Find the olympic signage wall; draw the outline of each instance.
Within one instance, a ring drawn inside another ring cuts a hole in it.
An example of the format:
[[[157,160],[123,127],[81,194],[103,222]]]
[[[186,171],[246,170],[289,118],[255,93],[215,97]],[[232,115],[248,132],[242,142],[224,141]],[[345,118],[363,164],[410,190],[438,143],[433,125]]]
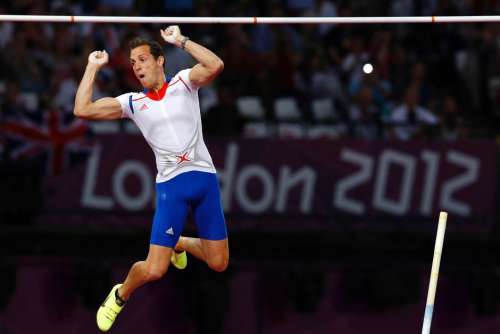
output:
[[[439,210],[446,210],[452,215],[466,219],[481,219],[494,217],[496,194],[496,147],[494,141],[418,142],[375,142],[347,140],[337,141],[259,140],[235,140],[208,138],[207,143],[219,173],[223,205],[226,213],[248,215],[272,215],[329,217],[333,216],[376,217],[435,217]],[[94,148],[83,163],[59,176],[48,178],[46,186],[51,189],[45,198],[45,207],[47,211],[137,212],[151,213],[154,205],[154,180],[156,174],[153,155],[140,136],[123,134],[98,136]]]

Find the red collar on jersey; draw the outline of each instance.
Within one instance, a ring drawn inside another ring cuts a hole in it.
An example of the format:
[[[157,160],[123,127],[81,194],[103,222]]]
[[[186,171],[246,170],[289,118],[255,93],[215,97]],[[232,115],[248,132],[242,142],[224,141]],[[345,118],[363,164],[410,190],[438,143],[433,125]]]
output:
[[[163,85],[156,93],[156,91],[148,89],[144,89],[144,94],[151,99],[154,100],[158,101],[162,99],[165,95],[166,91],[168,87],[168,83],[166,82],[165,81]]]

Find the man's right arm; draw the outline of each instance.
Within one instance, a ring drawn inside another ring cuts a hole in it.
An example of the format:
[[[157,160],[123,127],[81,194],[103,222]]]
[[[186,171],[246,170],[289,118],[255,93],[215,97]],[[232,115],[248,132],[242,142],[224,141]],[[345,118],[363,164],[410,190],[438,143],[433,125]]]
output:
[[[94,51],[89,56],[89,60],[84,74],[77,91],[75,99],[74,115],[81,118],[93,120],[111,120],[121,118],[122,112],[121,106],[118,100],[110,97],[102,98],[92,103],[92,92],[95,79],[100,68],[106,64],[108,60],[108,54],[104,51]]]

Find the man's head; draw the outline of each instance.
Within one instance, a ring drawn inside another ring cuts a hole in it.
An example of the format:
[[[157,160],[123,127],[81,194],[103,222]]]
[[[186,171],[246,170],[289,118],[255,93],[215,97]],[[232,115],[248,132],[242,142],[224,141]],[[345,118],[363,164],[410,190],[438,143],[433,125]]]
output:
[[[143,87],[150,89],[155,87],[159,81],[163,79],[164,75],[164,67],[165,59],[161,45],[157,42],[138,37],[137,37],[129,42],[130,56],[130,61],[135,75]]]

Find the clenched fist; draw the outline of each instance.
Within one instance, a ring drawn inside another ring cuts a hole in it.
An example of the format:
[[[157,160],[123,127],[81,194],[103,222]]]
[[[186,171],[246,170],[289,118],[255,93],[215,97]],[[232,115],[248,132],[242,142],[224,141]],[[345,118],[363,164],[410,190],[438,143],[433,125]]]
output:
[[[185,37],[181,35],[181,34],[179,26],[175,25],[171,26],[170,26],[163,30],[160,30],[162,36],[165,41],[178,47],[181,47],[182,39]]]
[[[109,58],[108,53],[104,50],[102,51],[94,51],[90,53],[88,59],[88,63],[94,65],[98,66],[100,68],[106,64],[107,63],[108,63]]]

